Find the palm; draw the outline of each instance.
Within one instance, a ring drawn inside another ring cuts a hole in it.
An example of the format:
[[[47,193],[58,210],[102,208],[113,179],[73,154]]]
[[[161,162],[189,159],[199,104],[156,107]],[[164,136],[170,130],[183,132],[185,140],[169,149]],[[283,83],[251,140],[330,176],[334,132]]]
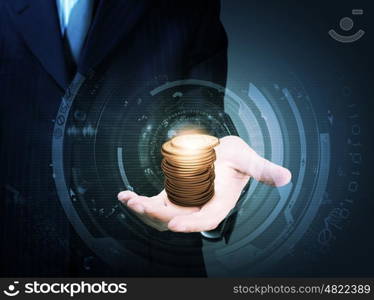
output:
[[[260,157],[241,140],[236,137],[226,137],[221,140],[220,145],[215,148],[217,157],[215,164],[215,194],[211,200],[201,207],[185,207],[176,205],[169,200],[164,189],[158,196],[148,197],[141,196],[129,191],[121,192],[118,196],[119,200],[133,210],[144,223],[161,231],[166,230],[171,230],[181,232],[191,232],[206,231],[214,229],[226,216],[235,205],[240,195],[242,190],[248,181],[251,175],[257,179],[278,186],[287,183],[290,179],[290,174],[288,170],[273,164]],[[268,174],[269,171],[274,173]]]

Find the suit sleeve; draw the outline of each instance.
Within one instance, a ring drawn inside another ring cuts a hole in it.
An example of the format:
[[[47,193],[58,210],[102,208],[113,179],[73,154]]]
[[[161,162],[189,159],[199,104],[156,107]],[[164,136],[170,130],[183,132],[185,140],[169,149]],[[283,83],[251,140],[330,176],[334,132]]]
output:
[[[227,74],[227,56],[228,42],[227,35],[220,20],[220,1],[207,1],[210,2],[200,17],[200,24],[197,29],[194,42],[189,57],[189,77],[209,81],[220,85],[226,88]],[[241,207],[238,204],[219,225],[216,229],[201,233],[203,237],[214,240],[224,238],[227,244],[237,218],[237,210]],[[221,93],[221,96],[215,98],[215,103],[222,111],[224,108],[224,97]],[[195,90],[190,92],[198,97],[201,103],[205,101],[204,96],[200,91]],[[247,191],[249,184],[246,185],[245,191]]]

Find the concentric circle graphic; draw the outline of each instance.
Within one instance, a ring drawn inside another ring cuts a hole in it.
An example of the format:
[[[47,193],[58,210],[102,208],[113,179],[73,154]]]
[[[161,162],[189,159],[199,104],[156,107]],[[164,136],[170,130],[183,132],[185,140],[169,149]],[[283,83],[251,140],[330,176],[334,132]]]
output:
[[[270,87],[259,89],[254,83],[249,83],[246,97],[239,97],[230,91],[226,91],[225,110],[231,117],[241,137],[261,155],[274,162],[290,169],[293,175],[292,183],[280,188],[273,188],[257,182],[253,182],[247,194],[242,208],[239,212],[239,220],[228,244],[207,242],[205,259],[211,267],[210,276],[228,276],[232,272],[243,275],[258,274],[265,270],[290,251],[304,234],[313,220],[320,206],[328,179],[330,159],[330,137],[323,123],[318,120],[310,101],[302,86],[296,87],[294,80],[291,88],[274,84]]]
[[[236,224],[229,241],[214,241],[204,240],[203,249],[206,268],[209,276],[219,276],[259,274],[287,253],[301,238],[312,222],[320,206],[328,179],[330,160],[330,138],[323,122],[319,120],[308,97],[301,84],[289,86],[278,83],[263,88],[250,82],[245,94],[239,95],[211,82],[193,79],[151,84],[145,88],[135,85],[130,93],[123,84],[117,83],[103,85],[92,76],[87,78],[78,75],[63,99],[55,123],[53,143],[53,166],[56,185],[60,200],[69,219],[80,236],[95,253],[110,265],[119,268],[128,260],[142,260],[142,256],[127,245],[121,234],[121,227],[125,226],[125,220],[132,219],[135,223],[140,221],[117,202],[116,196],[119,191],[128,189],[150,197],[163,189],[163,176],[161,168],[161,145],[167,140],[184,130],[196,130],[220,137],[233,134],[241,137],[262,156],[291,170],[293,175],[292,183],[280,188],[270,187],[254,181],[245,196]],[[134,225],[133,231],[141,240],[145,230]],[[224,98],[224,112],[217,103],[216,99]],[[196,102],[201,96],[205,101]]]

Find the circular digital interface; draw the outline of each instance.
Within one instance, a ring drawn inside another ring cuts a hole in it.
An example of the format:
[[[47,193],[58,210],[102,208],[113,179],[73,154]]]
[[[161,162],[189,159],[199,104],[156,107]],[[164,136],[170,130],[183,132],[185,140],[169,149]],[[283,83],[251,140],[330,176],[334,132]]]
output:
[[[192,79],[168,82],[139,89],[133,88],[136,92],[129,94],[126,86],[119,82],[104,85],[93,75],[86,78],[80,75],[76,78],[63,99],[56,121],[53,143],[53,163],[55,180],[60,200],[71,222],[81,237],[97,255],[113,266],[117,266],[123,261],[139,258],[139,254],[129,249],[121,235],[122,229],[129,217],[135,223],[141,222],[117,202],[116,195],[120,190],[132,190],[139,194],[150,196],[157,194],[163,189],[163,178],[160,149],[163,143],[183,131],[195,130],[219,137],[230,135],[239,135],[259,154],[274,162],[290,169],[293,175],[292,183],[278,189],[254,181],[242,200],[242,205],[233,231],[229,240],[214,241],[204,240],[203,245],[204,260],[208,275],[217,276],[259,274],[275,261],[288,253],[298,242],[308,229],[319,209],[327,183],[330,161],[330,139],[325,122],[318,119],[307,93],[296,80],[284,80],[262,87],[250,82],[247,89],[238,94],[211,82]],[[131,228],[138,237],[144,236],[144,226],[139,224]],[[167,239],[173,245],[178,244],[182,237]],[[224,98],[224,109],[218,102]]]
[[[73,225],[82,238],[100,257],[113,266],[118,267],[122,262],[141,255],[142,242],[146,243],[150,230],[131,212],[118,202],[117,193],[124,190],[134,191],[140,195],[153,196],[159,193],[164,187],[164,177],[161,167],[161,148],[164,142],[181,133],[200,132],[219,137],[238,134],[230,118],[223,110],[223,106],[218,104],[223,98],[225,89],[201,86],[199,81],[185,81],[166,83],[150,90],[141,89],[130,95],[126,95],[127,86],[122,84],[99,85],[95,76],[87,79],[78,75],[65,97],[56,120],[53,147],[54,171],[57,189],[62,203]],[[165,238],[160,239],[159,243],[166,252],[168,246],[184,248],[183,234],[168,232],[163,234]],[[129,250],[129,244],[124,237],[124,226],[139,238],[139,244]]]
[[[216,243],[205,241],[205,258],[210,269],[210,276],[227,276],[231,273],[244,276],[261,274],[273,266],[293,249],[304,235],[314,220],[321,205],[328,179],[330,160],[330,138],[326,121],[319,119],[305,90],[298,80],[290,74],[277,82],[260,86],[250,82],[247,89],[241,91],[240,97],[231,91],[227,90],[225,100],[225,110],[231,117],[240,135],[256,152],[270,160],[291,170],[292,174],[292,183],[277,189],[258,182],[253,181],[243,201],[235,228],[228,243]]]

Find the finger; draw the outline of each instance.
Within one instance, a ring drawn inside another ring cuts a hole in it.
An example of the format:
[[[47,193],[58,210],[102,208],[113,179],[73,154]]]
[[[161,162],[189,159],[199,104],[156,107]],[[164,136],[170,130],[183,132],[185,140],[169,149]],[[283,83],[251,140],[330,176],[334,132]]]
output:
[[[217,161],[221,158],[222,160],[230,162],[233,168],[243,173],[253,177],[257,180],[276,187],[282,186],[290,182],[291,178],[291,172],[287,169],[271,162],[257,154],[251,147],[240,138],[235,136],[228,136],[220,139],[220,145],[216,147]]]
[[[248,174],[253,177],[257,180],[270,185],[278,187],[288,184],[290,181],[292,176],[290,171],[283,167],[271,162],[268,160],[260,156],[252,150],[252,152],[250,156],[250,160],[248,164]]]
[[[117,196],[118,200],[124,204],[125,204],[131,199],[138,196],[137,194],[131,191],[127,190],[125,191],[121,191]]]

